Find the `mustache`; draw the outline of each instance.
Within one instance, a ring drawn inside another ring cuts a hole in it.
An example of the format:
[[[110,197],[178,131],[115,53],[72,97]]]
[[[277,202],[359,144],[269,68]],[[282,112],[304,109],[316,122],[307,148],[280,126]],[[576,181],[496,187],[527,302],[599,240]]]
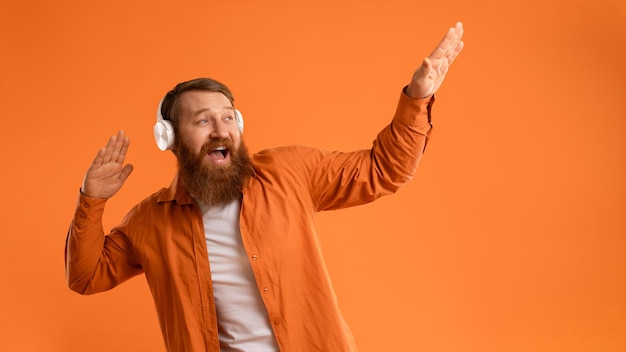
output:
[[[214,150],[219,147],[224,147],[233,150],[233,142],[228,138],[213,138],[210,140],[202,146],[201,151],[201,155],[207,154],[208,153],[213,150]]]

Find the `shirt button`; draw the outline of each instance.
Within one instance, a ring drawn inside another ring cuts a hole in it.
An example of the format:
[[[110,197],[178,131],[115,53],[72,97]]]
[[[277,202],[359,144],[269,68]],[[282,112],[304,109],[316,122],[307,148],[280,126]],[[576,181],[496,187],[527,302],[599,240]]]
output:
[[[269,291],[269,288],[265,287],[264,289],[263,287],[263,291],[266,295]]]
[[[281,318],[277,317],[273,319],[275,320],[273,321],[275,325],[279,325],[280,323],[280,319]]]
[[[255,253],[252,257],[252,260],[256,261],[258,257]]]

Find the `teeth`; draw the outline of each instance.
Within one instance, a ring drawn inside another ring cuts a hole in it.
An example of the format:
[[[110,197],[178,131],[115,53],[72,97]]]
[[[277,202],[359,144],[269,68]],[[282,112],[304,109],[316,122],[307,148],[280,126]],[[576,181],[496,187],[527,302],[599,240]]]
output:
[[[228,148],[225,146],[219,146],[210,151],[210,153],[215,153],[219,152],[224,157],[226,157],[228,153]]]

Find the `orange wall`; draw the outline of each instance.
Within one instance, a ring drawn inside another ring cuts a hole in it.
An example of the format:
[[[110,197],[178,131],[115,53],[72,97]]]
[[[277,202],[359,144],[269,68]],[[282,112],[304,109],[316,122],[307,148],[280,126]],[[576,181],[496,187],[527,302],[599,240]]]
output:
[[[157,151],[151,133],[158,99],[177,82],[200,76],[211,76],[229,84],[246,119],[245,138],[251,150],[296,143],[343,150],[368,147],[378,130],[390,120],[400,91],[423,56],[427,55],[450,25],[461,19],[466,25],[466,46],[437,96],[434,135],[415,180],[397,194],[367,206],[320,214],[318,227],[341,307],[363,351],[626,351],[626,3],[622,0],[552,0],[349,1],[321,0],[309,2],[289,1],[48,1],[24,2],[4,0],[0,6],[0,105],[4,116],[2,131],[2,233],[0,237],[0,351],[163,351],[163,346],[146,281],[141,276],[107,293],[83,297],[68,290],[64,283],[63,252],[65,236],[83,175],[95,154],[110,135],[123,128],[133,140],[128,158],[136,169],[119,195],[109,202],[104,226],[113,227],[133,204],[170,181],[176,165],[171,154]]]

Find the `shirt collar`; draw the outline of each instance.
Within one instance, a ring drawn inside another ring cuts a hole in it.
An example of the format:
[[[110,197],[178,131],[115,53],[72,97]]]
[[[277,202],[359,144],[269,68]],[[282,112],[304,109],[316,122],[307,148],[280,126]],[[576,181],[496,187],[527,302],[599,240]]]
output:
[[[178,174],[176,174],[169,187],[163,190],[160,194],[157,200],[158,203],[175,201],[179,204],[194,204],[194,200],[189,193],[186,188],[179,179]]]

